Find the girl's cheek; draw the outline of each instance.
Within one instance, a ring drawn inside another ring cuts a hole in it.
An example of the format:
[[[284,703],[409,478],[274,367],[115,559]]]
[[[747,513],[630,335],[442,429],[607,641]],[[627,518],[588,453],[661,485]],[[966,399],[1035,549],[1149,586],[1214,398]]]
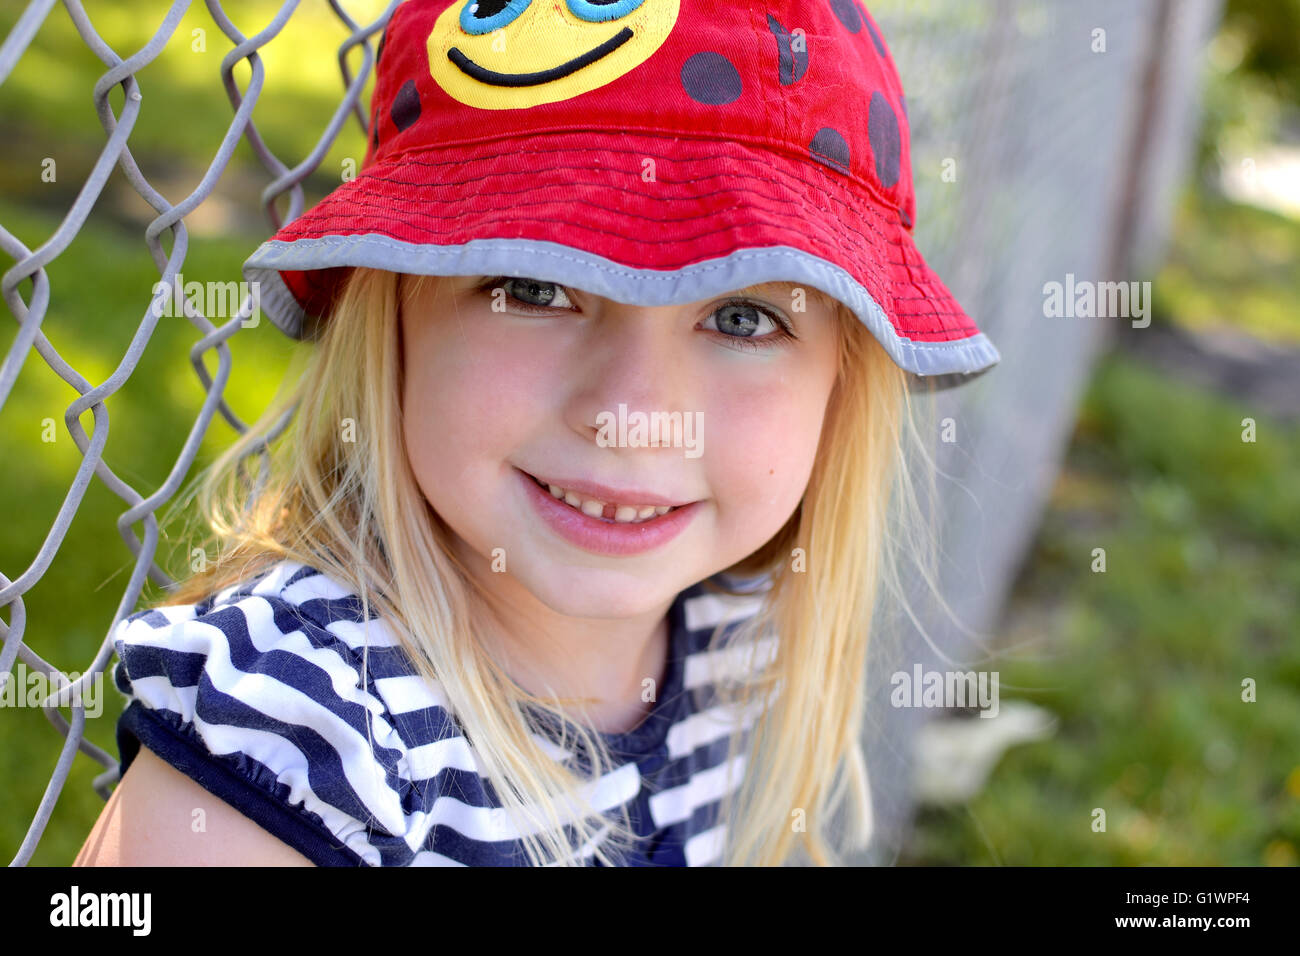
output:
[[[722,511],[761,520],[765,526],[774,522],[777,531],[796,507],[805,490],[814,461],[825,405],[825,396],[819,396],[815,381],[800,389],[785,384],[798,379],[787,377],[784,382],[774,382],[753,390],[723,389],[713,392],[704,424],[704,458],[709,472],[709,481]]]
[[[421,444],[437,450],[438,455],[459,461],[481,453],[507,453],[515,447],[521,433],[558,393],[557,375],[562,379],[562,365],[552,356],[539,356],[539,343],[505,335],[491,336],[492,329],[464,331],[454,324],[417,340],[410,351],[405,405],[408,428],[417,428],[425,435]]]

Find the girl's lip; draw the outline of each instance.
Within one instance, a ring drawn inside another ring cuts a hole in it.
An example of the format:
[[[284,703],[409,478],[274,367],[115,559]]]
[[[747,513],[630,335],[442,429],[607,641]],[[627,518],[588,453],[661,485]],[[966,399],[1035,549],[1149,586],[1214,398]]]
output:
[[[514,468],[525,493],[535,510],[550,528],[570,543],[591,553],[613,556],[625,556],[643,553],[663,546],[682,532],[694,518],[701,502],[697,501],[676,508],[668,513],[637,523],[623,523],[592,517],[555,498],[532,477],[518,468]]]

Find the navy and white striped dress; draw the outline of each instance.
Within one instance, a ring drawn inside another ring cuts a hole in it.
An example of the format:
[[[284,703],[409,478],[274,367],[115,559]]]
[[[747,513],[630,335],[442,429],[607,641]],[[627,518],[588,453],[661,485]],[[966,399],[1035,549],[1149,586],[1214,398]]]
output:
[[[124,773],[142,745],[320,866],[515,865],[526,864],[513,822],[500,807],[438,685],[417,676],[381,617],[369,625],[368,680],[363,691],[363,614],[358,596],[316,569],[283,560],[265,573],[195,604],[149,609],[125,618],[113,635],[118,658],[113,681],[129,702],[117,725],[117,744]],[[722,673],[756,665],[775,651],[774,637],[759,642],[759,658],[705,650],[714,624],[741,620],[755,612],[759,599],[716,595],[698,584],[679,594],[670,611],[671,648],[665,682],[648,717],[629,733],[603,735],[619,764],[596,782],[592,802],[601,810],[626,804],[641,843],[628,865],[717,865],[726,824],[718,819],[720,799],[738,784],[746,762],[743,751],[726,764],[730,709],[712,701],[711,687]],[[535,734],[555,760],[569,757],[552,736]],[[694,709],[691,688],[702,688],[699,710]],[[754,711],[744,714],[747,737]]]

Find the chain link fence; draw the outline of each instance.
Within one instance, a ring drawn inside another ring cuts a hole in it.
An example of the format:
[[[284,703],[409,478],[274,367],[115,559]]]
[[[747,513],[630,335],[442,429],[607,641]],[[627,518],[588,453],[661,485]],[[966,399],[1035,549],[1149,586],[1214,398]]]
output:
[[[1197,60],[1218,13],[1218,0],[1106,0],[1086,5],[1060,0],[893,0],[872,4],[906,86],[918,199],[918,245],[1004,355],[1001,367],[965,389],[938,397],[940,419],[952,418],[959,440],[942,446],[945,593],[963,621],[977,633],[990,629],[1027,547],[1068,436],[1076,401],[1106,333],[1102,322],[1044,319],[1043,284],[1067,276],[1132,279],[1158,256],[1168,222],[1172,192],[1190,152]],[[33,351],[51,373],[78,393],[64,413],[64,424],[81,457],[60,507],[26,568],[0,568],[0,680],[10,680],[17,661],[52,682],[40,708],[64,740],[53,767],[29,766],[22,772],[51,777],[11,865],[27,865],[47,828],[78,751],[104,768],[93,787],[106,800],[118,775],[115,757],[85,739],[86,713],[80,695],[109,668],[113,627],[136,607],[147,580],[164,588],[173,582],[155,560],[160,538],[158,512],[176,498],[216,415],[240,432],[246,427],[225,400],[233,362],[230,343],[258,306],[249,295],[222,325],[173,290],[191,245],[186,224],[209,201],[242,138],[266,172],[260,202],[272,229],[304,210],[303,181],[319,167],[351,117],[367,133],[366,90],[380,33],[397,0],[365,19],[337,0],[327,4],[348,36],[335,53],[343,94],[334,112],[302,119],[322,132],[307,155],[290,167],[270,150],[252,117],[267,78],[260,52],[301,12],[298,0],[284,3],[258,31],[246,36],[216,0],[204,2],[212,30],[230,44],[211,83],[223,86],[233,114],[197,187],[174,205],[143,175],[128,142],[145,105],[137,75],[170,45],[191,42],[178,28],[193,0],[179,0],[164,11],[149,42],[124,56],[106,44],[79,0],[65,0],[61,7],[104,68],[92,96],[105,141],[84,184],[53,235],[31,250],[0,223],[0,244],[12,261],[0,284],[17,329],[0,368],[0,417]],[[143,235],[161,285],[140,290],[140,314],[106,316],[104,320],[137,328],[106,378],[94,384],[65,359],[41,330],[53,294],[46,266],[63,254],[92,214],[115,167],[155,214]],[[45,659],[29,641],[24,596],[42,584],[94,479],[125,504],[115,526],[131,557],[130,574],[95,657],[78,673]],[[110,433],[106,401],[129,381],[167,309],[179,309],[198,334],[187,355],[204,400],[167,477],[158,487],[138,490],[103,460]],[[880,709],[865,743],[875,790],[877,840],[862,862],[891,862],[904,841],[915,798],[907,782],[917,711]],[[54,0],[32,0],[0,44],[0,84],[25,68],[56,5]],[[898,658],[873,663],[872,701],[888,701],[888,674],[933,656],[919,632],[907,632]],[[976,656],[949,622],[923,621],[940,646],[956,658]],[[306,51],[302,61],[323,64],[329,51]],[[110,98],[120,88],[122,106],[115,111]],[[81,422],[88,411],[94,420],[89,435]],[[7,808],[26,819],[32,806]],[[7,455],[5,469],[22,467]]]

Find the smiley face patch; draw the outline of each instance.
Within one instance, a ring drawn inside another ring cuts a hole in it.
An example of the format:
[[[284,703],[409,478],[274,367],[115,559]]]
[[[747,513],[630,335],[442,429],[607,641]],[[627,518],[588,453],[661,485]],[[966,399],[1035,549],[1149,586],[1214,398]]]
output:
[[[677,23],[681,0],[464,0],[451,5],[439,15],[427,40],[429,70],[434,80],[449,96],[468,106],[484,109],[519,109],[565,100],[608,84],[641,64],[659,49]]]

